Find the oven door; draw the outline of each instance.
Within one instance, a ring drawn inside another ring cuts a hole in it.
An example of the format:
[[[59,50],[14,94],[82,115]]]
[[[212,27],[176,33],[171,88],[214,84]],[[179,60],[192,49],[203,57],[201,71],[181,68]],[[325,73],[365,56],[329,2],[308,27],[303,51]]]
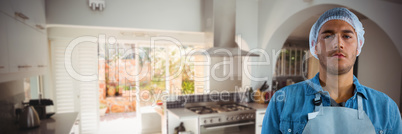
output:
[[[235,122],[222,124],[206,125],[201,125],[200,130],[200,134],[251,134],[255,133],[255,122],[253,121],[248,121],[246,122]]]

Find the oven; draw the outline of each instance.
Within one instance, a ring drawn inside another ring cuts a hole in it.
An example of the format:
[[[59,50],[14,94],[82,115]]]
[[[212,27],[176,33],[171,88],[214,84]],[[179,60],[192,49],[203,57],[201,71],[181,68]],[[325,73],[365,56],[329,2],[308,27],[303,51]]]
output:
[[[217,124],[205,125],[201,125],[200,128],[200,134],[254,134],[255,132],[255,122],[253,121],[243,121],[241,122],[236,122]]]
[[[255,111],[253,110],[249,110],[245,111],[231,112],[226,112],[213,115],[203,116],[202,115],[199,119],[199,126],[200,134],[246,134],[255,133]]]
[[[199,115],[198,120],[198,128],[199,134],[248,134],[255,133],[255,118],[256,110],[246,106],[236,103],[231,102],[227,103],[220,102],[212,102],[208,103],[202,103],[187,105],[187,109],[196,113]]]

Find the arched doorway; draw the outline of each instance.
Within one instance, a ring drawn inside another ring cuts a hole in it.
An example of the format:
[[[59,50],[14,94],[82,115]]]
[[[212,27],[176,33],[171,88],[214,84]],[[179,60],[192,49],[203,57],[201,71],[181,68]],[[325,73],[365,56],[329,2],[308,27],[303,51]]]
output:
[[[366,42],[363,48],[362,53],[359,57],[360,61],[358,69],[359,71],[359,79],[362,84],[382,92],[390,96],[399,106],[401,93],[401,67],[402,69],[400,46],[397,44],[402,44],[401,40],[392,35],[401,26],[395,25],[396,29],[392,30],[389,28],[391,23],[387,23],[386,21],[378,21],[381,17],[381,13],[375,13],[362,9],[364,8],[353,3],[349,5],[343,4],[320,4],[306,7],[300,10],[293,12],[271,33],[275,33],[270,35],[265,39],[262,39],[263,47],[266,51],[270,52],[272,50],[280,50],[288,39],[294,32],[294,31],[301,32],[299,27],[307,27],[305,26],[300,26],[307,22],[311,23],[307,28],[309,32],[310,27],[320,15],[327,10],[336,7],[346,7],[353,10],[358,14],[366,16],[366,19],[361,20],[366,31],[365,38],[366,36]],[[255,69],[265,73],[261,73],[259,75],[274,76],[275,66],[269,66],[264,68],[260,67]],[[277,62],[275,59],[273,63]]]

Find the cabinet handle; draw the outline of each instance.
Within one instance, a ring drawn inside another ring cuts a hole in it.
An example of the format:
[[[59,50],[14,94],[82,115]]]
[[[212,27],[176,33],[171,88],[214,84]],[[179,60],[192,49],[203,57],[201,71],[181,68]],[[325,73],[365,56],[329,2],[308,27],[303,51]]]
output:
[[[18,66],[18,68],[29,68],[33,66],[28,65],[24,65],[26,66]]]
[[[38,65],[39,68],[46,67],[46,65]]]
[[[34,25],[39,29],[44,30],[45,29],[42,25],[36,24],[38,25]]]
[[[29,17],[28,17],[22,13],[20,12],[15,12],[15,16],[17,16],[25,20],[29,19]]]

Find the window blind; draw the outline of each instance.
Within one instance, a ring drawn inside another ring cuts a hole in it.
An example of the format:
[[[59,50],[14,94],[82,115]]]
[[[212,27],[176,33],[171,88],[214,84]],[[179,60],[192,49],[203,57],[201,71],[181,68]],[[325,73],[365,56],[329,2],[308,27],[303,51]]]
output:
[[[86,134],[90,134],[97,133],[98,128],[99,124],[99,117],[98,82],[97,80],[91,81],[83,81],[75,79],[68,73],[65,66],[72,66],[77,73],[81,75],[89,75],[96,74],[98,70],[98,49],[97,44],[85,42],[78,45],[73,49],[73,53],[71,56],[65,57],[65,52],[67,47],[70,42],[68,41],[52,41],[51,44],[53,58],[52,56],[53,71],[55,86],[55,104],[57,113],[79,112],[80,124],[80,133]],[[65,58],[71,58],[72,63],[65,63]]]

